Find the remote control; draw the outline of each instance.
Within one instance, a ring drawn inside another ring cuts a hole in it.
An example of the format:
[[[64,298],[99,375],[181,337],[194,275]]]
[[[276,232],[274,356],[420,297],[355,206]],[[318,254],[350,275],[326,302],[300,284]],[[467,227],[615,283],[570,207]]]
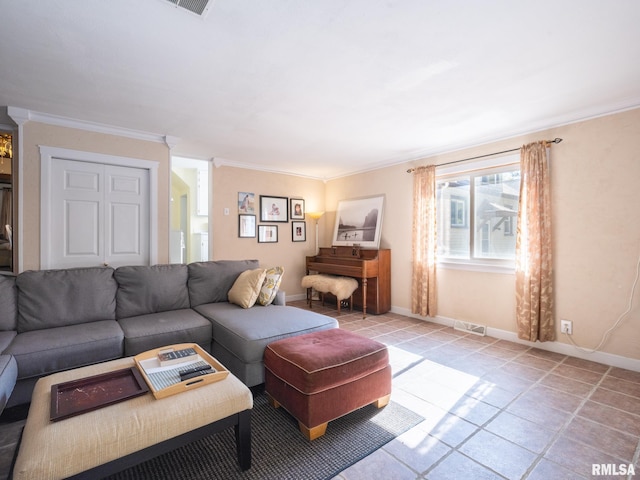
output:
[[[158,357],[161,366],[168,366],[173,364],[185,362],[193,359],[197,355],[196,351],[192,348],[188,348],[180,350],[166,350],[158,352]]]
[[[212,373],[214,373],[209,370],[200,370],[195,372],[183,375],[181,375],[181,381],[184,381],[193,378],[206,375]]]
[[[180,370],[178,372],[179,376],[187,375],[188,374],[197,372],[203,370],[208,370],[212,368],[210,365],[202,365],[200,366],[196,366],[191,368]]]

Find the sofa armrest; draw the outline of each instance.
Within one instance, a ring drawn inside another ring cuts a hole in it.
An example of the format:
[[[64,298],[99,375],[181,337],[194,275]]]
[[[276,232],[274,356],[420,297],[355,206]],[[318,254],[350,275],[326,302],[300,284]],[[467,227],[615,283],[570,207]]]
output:
[[[278,291],[272,303],[275,305],[286,305],[286,292],[279,290]]]

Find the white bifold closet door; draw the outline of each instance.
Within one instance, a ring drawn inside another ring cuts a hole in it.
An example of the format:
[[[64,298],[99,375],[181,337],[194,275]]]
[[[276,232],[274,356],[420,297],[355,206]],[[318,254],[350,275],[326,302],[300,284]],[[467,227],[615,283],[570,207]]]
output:
[[[150,261],[149,237],[150,219],[149,171],[145,169],[55,158],[51,158],[50,189],[49,256],[47,268],[65,268],[87,266],[109,265],[115,267],[125,265],[148,265]]]

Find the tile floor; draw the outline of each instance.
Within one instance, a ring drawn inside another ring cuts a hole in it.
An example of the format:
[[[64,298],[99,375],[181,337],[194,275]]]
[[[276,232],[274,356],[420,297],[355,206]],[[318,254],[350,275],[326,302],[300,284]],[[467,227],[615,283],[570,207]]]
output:
[[[354,480],[378,478],[409,479],[536,479],[635,478],[630,475],[614,475],[614,464],[618,473],[632,465],[640,479],[640,372],[629,371],[492,338],[459,332],[447,327],[391,313],[362,319],[361,313],[344,311],[338,318],[341,327],[385,343],[388,347],[394,373],[392,399],[426,418],[423,422],[340,474],[334,480]],[[23,421],[13,419],[5,413],[0,419],[0,477],[6,476]],[[314,305],[314,310],[336,317],[335,308]],[[600,471],[608,475],[593,476],[592,464],[604,464]],[[289,303],[307,309],[304,301]]]

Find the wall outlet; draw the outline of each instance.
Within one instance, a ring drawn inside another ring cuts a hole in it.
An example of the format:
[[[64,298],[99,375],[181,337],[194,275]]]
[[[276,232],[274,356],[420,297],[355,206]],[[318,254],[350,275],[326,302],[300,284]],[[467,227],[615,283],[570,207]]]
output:
[[[561,320],[561,333],[565,333],[569,335],[573,334],[572,333],[572,321],[568,320]]]

